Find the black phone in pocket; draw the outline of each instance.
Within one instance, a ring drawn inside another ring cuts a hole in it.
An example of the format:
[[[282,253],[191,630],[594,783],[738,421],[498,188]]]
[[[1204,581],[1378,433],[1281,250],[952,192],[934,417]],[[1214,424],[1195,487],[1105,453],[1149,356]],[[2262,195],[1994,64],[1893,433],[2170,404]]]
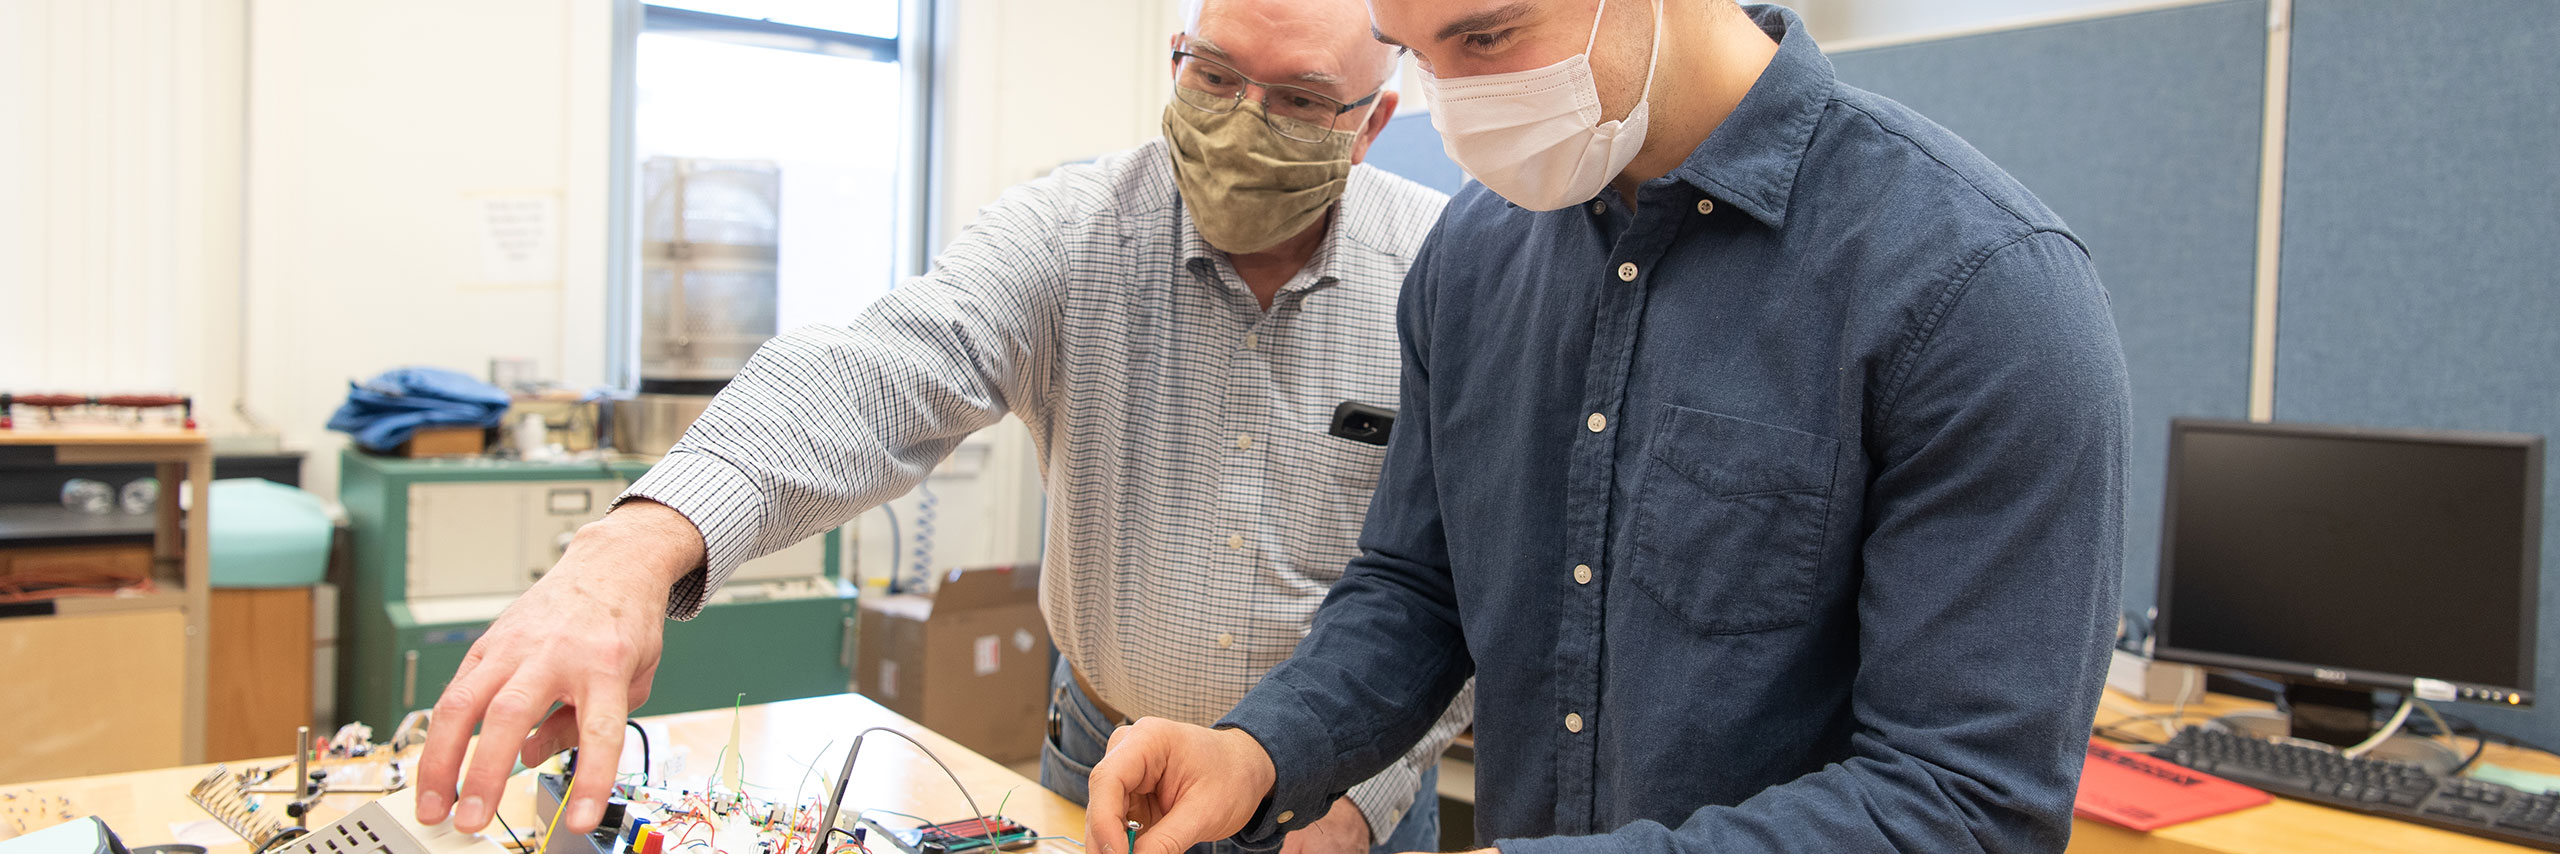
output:
[[[1344,401],[1335,408],[1328,431],[1331,435],[1363,443],[1380,446],[1387,445],[1397,412],[1392,409],[1351,401]]]

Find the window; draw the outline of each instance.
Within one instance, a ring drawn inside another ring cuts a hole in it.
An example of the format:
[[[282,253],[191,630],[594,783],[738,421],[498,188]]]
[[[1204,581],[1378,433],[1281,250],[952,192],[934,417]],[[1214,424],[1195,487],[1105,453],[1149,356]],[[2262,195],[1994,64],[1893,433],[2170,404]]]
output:
[[[610,362],[619,387],[666,374],[668,336],[768,334],[810,324],[848,322],[904,275],[921,271],[925,134],[927,0],[685,0],[637,7],[637,23],[625,21],[617,109],[618,210],[626,213],[615,232]],[[667,223],[679,175],[692,178],[683,229]],[[670,279],[692,308],[691,324],[664,320]],[[701,379],[734,368],[733,358],[688,361]]]

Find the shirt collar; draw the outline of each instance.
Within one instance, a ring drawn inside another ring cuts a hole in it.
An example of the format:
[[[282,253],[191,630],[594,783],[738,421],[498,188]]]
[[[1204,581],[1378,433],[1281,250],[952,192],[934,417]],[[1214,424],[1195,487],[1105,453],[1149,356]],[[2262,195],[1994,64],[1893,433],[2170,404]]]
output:
[[[1733,112],[1670,174],[1739,209],[1773,228],[1783,225],[1794,182],[1811,139],[1833,93],[1836,80],[1833,67],[1806,31],[1797,13],[1784,7],[1763,5],[1747,8],[1755,23],[1779,43],[1779,50]]]

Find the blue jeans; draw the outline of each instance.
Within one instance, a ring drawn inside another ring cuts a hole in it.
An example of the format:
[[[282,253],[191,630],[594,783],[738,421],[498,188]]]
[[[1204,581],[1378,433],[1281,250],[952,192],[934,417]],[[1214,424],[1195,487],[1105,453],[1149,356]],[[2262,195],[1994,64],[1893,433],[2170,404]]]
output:
[[[1076,684],[1069,666],[1061,658],[1053,673],[1050,715],[1054,723],[1054,735],[1044,740],[1039,778],[1044,787],[1080,805],[1087,803],[1089,773],[1104,754],[1110,733],[1124,722],[1106,719]],[[1370,854],[1439,850],[1439,811],[1436,790],[1437,764],[1424,770],[1413,805],[1386,839],[1374,841]],[[1194,845],[1189,854],[1239,854],[1242,849],[1227,839]]]

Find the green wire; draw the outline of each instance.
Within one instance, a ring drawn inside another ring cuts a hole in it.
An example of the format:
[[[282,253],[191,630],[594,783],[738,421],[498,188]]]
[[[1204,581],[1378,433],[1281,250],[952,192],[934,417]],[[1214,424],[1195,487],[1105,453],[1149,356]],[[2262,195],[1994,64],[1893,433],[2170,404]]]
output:
[[[727,746],[731,754],[737,759],[737,772],[742,796],[747,774],[742,752],[737,746],[737,733],[742,724],[742,715],[744,692],[739,692],[733,703],[733,723],[732,740]]]
[[[916,816],[891,810],[876,808],[860,810],[861,814],[879,813],[907,819],[918,822],[924,826],[931,826],[936,822]]]

